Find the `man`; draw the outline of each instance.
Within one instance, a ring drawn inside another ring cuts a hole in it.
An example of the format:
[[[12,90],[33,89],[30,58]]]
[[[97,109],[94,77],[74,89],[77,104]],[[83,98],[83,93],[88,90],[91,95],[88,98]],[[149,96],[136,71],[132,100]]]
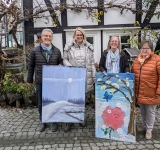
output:
[[[39,117],[40,121],[39,130],[41,133],[44,129],[45,131],[46,124],[41,122],[42,116],[42,65],[61,65],[62,61],[61,54],[60,50],[53,45],[52,42],[53,38],[53,34],[52,30],[48,29],[44,29],[42,32],[41,39],[42,41],[39,46],[36,47],[31,50],[30,56],[28,64],[28,75],[27,80],[28,84],[32,84],[33,83],[33,79],[34,73],[35,72],[36,91],[37,92],[38,104]],[[58,130],[58,127],[56,123],[51,123],[50,127],[51,131],[55,132],[56,131]]]

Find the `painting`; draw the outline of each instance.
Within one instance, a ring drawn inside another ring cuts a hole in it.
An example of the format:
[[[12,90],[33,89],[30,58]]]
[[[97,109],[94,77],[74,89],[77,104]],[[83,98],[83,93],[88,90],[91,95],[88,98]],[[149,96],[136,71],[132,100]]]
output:
[[[82,123],[84,122],[85,102],[85,89],[86,71],[85,67],[77,67],[57,66],[49,66],[45,65],[44,67],[43,65],[42,78],[42,122],[57,122],[78,123]]]
[[[95,133],[96,137],[108,139],[135,143],[136,142],[135,129],[135,121],[134,108],[135,104],[134,97],[134,74],[130,73],[109,73],[105,74],[98,72],[100,73],[96,73],[95,90],[96,104],[95,123],[96,129]]]

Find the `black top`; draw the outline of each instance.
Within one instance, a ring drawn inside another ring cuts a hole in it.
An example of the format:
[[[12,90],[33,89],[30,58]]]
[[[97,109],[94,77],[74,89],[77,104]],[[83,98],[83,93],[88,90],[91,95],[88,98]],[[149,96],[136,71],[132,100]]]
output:
[[[123,73],[130,72],[129,62],[129,58],[130,56],[126,53],[123,51],[120,53],[120,64],[119,65],[120,69],[120,73]],[[102,72],[106,71],[107,73],[106,62],[106,58],[108,53],[105,49],[101,56],[99,66],[101,72]]]
[[[62,64],[62,60],[61,53],[59,49],[52,45],[51,53],[52,51],[52,53],[49,58],[49,61],[47,62],[45,54],[44,55],[43,50],[41,46],[38,46],[32,49],[31,51],[29,60],[28,65],[28,74],[27,81],[28,83],[32,83],[33,81],[33,76],[35,71],[35,82],[41,84],[42,82],[42,66],[45,65],[57,65]]]

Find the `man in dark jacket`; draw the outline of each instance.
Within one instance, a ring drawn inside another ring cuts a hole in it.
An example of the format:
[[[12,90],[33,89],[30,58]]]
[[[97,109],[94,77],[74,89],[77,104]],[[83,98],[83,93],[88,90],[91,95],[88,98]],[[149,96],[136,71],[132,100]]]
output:
[[[39,46],[36,47],[31,50],[30,56],[28,64],[28,75],[27,80],[28,84],[32,84],[33,83],[33,79],[34,73],[35,72],[36,91],[37,92],[38,104],[39,117],[40,121],[39,130],[41,132],[45,129],[46,125],[46,124],[41,122],[42,116],[42,66],[45,65],[61,65],[62,61],[61,54],[60,50],[53,45],[52,42],[53,38],[53,34],[52,30],[48,29],[43,29],[41,37],[42,41]],[[56,123],[51,123],[50,128],[53,132],[58,130],[58,127]]]

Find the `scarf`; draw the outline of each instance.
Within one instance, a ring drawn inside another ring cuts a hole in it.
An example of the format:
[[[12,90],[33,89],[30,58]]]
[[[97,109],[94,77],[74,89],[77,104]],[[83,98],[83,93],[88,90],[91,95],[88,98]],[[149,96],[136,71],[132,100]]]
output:
[[[107,72],[110,73],[119,73],[119,63],[120,59],[119,50],[118,49],[114,52],[111,51],[113,50],[109,50],[106,58],[106,64]]]
[[[144,56],[140,53],[138,56],[138,61],[139,61],[141,65],[143,65],[146,59],[150,57],[151,53],[146,56]]]
[[[52,53],[51,51],[52,47],[51,43],[49,47],[45,46],[42,42],[41,45],[41,46],[44,51],[46,55],[46,59],[48,63],[49,59],[49,58]]]

